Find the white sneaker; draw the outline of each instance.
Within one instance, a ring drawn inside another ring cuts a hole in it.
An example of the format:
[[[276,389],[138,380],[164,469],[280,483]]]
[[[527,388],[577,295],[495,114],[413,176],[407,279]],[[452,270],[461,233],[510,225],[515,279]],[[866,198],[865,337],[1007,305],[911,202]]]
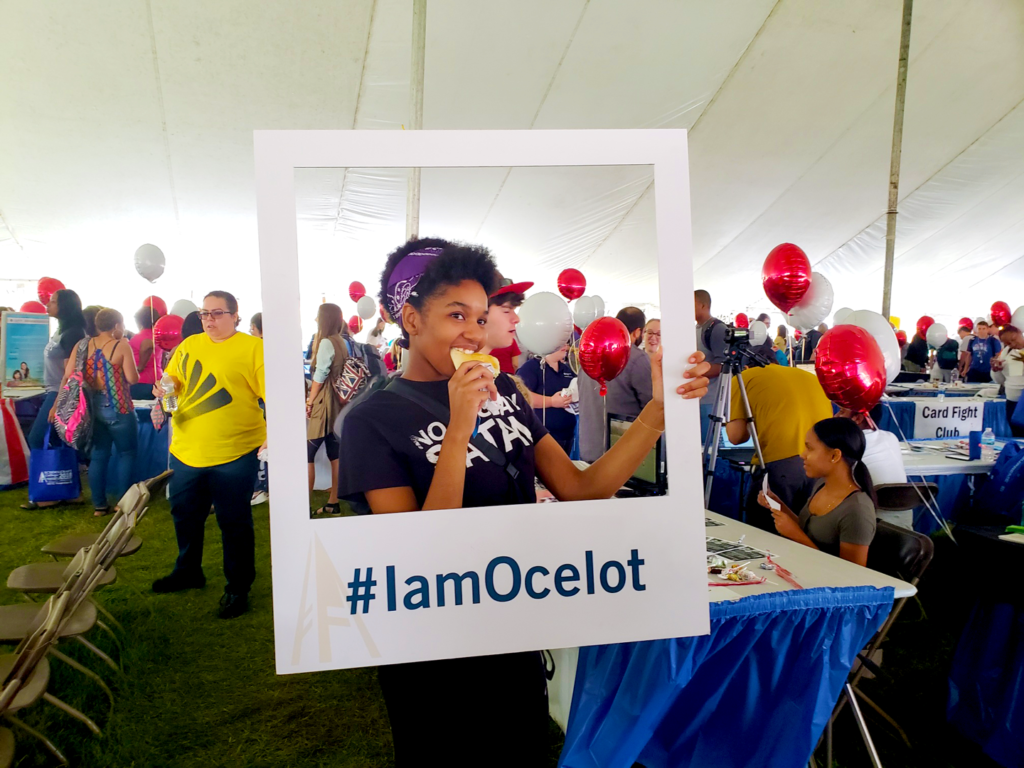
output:
[[[268,502],[269,498],[269,494],[265,491],[260,490],[254,493],[251,500],[251,505],[254,506]]]

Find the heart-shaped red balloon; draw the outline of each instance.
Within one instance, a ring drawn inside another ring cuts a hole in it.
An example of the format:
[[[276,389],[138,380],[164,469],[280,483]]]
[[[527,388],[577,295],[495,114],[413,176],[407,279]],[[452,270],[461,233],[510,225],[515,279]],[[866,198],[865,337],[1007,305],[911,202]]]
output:
[[[366,288],[361,282],[357,281],[350,282],[349,291],[349,295],[352,301],[356,302],[366,294]]]
[[[900,347],[904,346],[907,342],[907,335],[905,331],[901,330],[896,330],[896,336],[899,343]]]
[[[808,257],[798,246],[790,243],[784,243],[777,246],[768,254],[762,269],[762,278],[764,289],[768,298],[777,307],[787,313],[801,301],[811,284],[811,267]]]
[[[173,350],[181,341],[181,331],[183,323],[183,318],[176,315],[165,315],[156,321],[153,327],[153,340],[156,345],[165,350]]]
[[[350,330],[353,334],[357,334],[362,330],[363,326],[363,322],[361,318],[357,315],[353,315],[348,322],[348,326]]]
[[[738,328],[746,329],[749,328],[749,320],[748,316],[744,313],[738,313],[735,318],[734,325]]]
[[[965,316],[960,319],[958,327],[965,327],[969,329],[967,330],[973,331],[974,327],[973,319]]]
[[[559,275],[557,279],[557,286],[562,296],[570,301],[580,298],[584,293],[586,286],[586,280],[583,274],[579,270],[572,268],[565,268]]]
[[[1010,323],[1012,315],[1009,305],[1003,301],[997,301],[992,304],[990,315],[994,324],[998,326],[1003,326]]]
[[[841,325],[828,330],[819,341],[815,354],[815,370],[819,381],[827,397],[841,406],[857,412],[868,411],[878,402],[885,390],[886,382],[886,368],[884,356],[878,344],[868,331],[858,326],[850,325]]]
[[[590,323],[581,335],[579,343],[579,354],[580,366],[585,373],[600,384],[600,395],[605,396],[607,392],[607,382],[617,377],[624,369],[628,361],[632,345],[628,331],[623,323],[614,317],[602,317]]]
[[[43,277],[38,281],[37,288],[37,294],[41,303],[47,305],[52,295],[56,291],[65,289],[65,285],[59,279],[48,277]]]
[[[47,314],[47,308],[43,303],[36,301],[28,301],[22,305],[19,311],[25,313]]]
[[[922,338],[926,338],[927,332],[928,330],[935,321],[931,316],[927,315],[923,316],[917,321],[916,328],[918,335]]]

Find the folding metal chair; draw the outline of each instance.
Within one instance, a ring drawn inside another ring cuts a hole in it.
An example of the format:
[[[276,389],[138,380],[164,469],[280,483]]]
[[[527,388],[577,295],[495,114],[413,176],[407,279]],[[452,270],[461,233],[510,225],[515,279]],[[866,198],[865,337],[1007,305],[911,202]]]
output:
[[[922,498],[935,499],[938,493],[938,486],[934,483],[894,483],[875,486],[878,503],[877,508],[879,518],[891,524],[896,524],[908,529],[913,528],[913,519],[912,510],[922,505]]]
[[[834,709],[823,737],[826,745],[826,766],[832,766],[832,726],[846,704],[849,703],[873,765],[877,768],[881,768],[881,763],[858,699],[876,712],[898,732],[909,748],[910,742],[905,732],[894,719],[864,693],[858,685],[865,673],[869,671],[876,676],[881,674],[881,669],[873,659],[907,602],[909,597],[895,601],[892,611],[866,648],[857,655],[859,663],[848,679]],[[928,536],[878,520],[875,536],[870,546],[867,567],[916,586],[930,563],[934,553],[934,544]],[[811,765],[815,764],[812,756]]]
[[[47,618],[36,631],[20,645],[15,653],[0,656],[0,716],[21,730],[38,739],[56,759],[64,765],[69,765],[67,759],[47,737],[21,721],[15,714],[43,700],[83,723],[96,735],[102,733],[96,723],[83,713],[59,699],[49,692],[50,672],[48,653],[58,634],[60,624],[65,615],[71,596],[69,592],[49,598],[46,604]]]

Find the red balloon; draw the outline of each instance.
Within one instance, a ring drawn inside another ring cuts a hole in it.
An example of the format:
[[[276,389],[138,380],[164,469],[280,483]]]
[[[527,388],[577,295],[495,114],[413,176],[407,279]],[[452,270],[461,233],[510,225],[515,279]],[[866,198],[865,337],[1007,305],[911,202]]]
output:
[[[740,313],[736,315],[734,325],[738,328],[746,329],[749,328],[749,320],[748,316],[744,313]]]
[[[762,268],[762,279],[765,292],[774,305],[784,312],[788,312],[801,301],[811,284],[811,267],[808,257],[798,246],[790,243],[784,243],[774,248],[768,255]]]
[[[907,343],[907,335],[905,331],[901,330],[896,330],[896,336],[898,341],[901,348]]]
[[[1003,326],[1010,323],[1012,315],[1009,305],[1003,301],[996,301],[991,308],[991,315],[993,323],[998,326]]]
[[[927,332],[928,330],[935,321],[931,316],[924,315],[917,321],[916,328],[918,335],[922,338],[926,338]]]
[[[348,324],[349,328],[352,333],[355,334],[359,333],[363,327],[363,321],[358,315],[354,315],[349,319]]]
[[[354,302],[356,302],[366,294],[366,288],[361,282],[357,281],[350,282],[349,291],[350,299]]]
[[[558,289],[562,296],[571,301],[580,298],[584,293],[586,286],[586,280],[583,274],[579,270],[572,268],[566,268],[560,273],[557,280]]]
[[[59,280],[55,278],[44,277],[39,280],[37,287],[37,294],[41,303],[47,305],[52,295],[56,291],[65,289],[65,285]]]
[[[181,332],[183,322],[183,318],[176,315],[165,315],[157,320],[153,327],[153,340],[156,345],[165,350],[172,350],[182,341]]]
[[[47,308],[44,304],[37,301],[28,301],[22,305],[19,311],[21,312],[30,313],[47,314]]]
[[[142,306],[145,308],[151,308],[159,318],[167,314],[167,305],[162,298],[155,296],[149,296],[143,301]]]
[[[964,317],[959,320],[959,327],[966,327],[973,332],[974,324],[972,319],[968,317]]]
[[[802,330],[798,329],[795,329],[794,334],[794,338],[798,341],[802,338],[803,334]]]
[[[828,330],[819,341],[815,355],[815,370],[819,381],[827,397],[840,405],[856,412],[869,410],[878,402],[885,390],[886,382],[886,367],[884,357],[878,344],[867,330],[854,325],[841,325]]]
[[[579,354],[580,366],[586,374],[600,384],[600,395],[605,396],[607,392],[606,383],[619,375],[627,364],[632,346],[628,330],[622,322],[613,317],[602,317],[590,323],[583,332],[579,342]]]

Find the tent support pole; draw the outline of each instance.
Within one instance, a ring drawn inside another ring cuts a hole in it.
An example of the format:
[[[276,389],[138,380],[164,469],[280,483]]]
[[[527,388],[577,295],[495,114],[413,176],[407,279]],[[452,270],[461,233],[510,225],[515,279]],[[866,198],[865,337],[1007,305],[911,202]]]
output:
[[[893,131],[888,198],[882,314],[887,320],[891,314],[891,300],[895,245],[896,226],[903,126],[908,66],[913,0],[903,0],[903,8]]]
[[[427,0],[413,0],[412,53],[410,75],[410,115],[409,130],[422,130],[425,59]],[[421,168],[410,168],[408,179],[406,240],[418,237],[419,231],[421,176]]]

